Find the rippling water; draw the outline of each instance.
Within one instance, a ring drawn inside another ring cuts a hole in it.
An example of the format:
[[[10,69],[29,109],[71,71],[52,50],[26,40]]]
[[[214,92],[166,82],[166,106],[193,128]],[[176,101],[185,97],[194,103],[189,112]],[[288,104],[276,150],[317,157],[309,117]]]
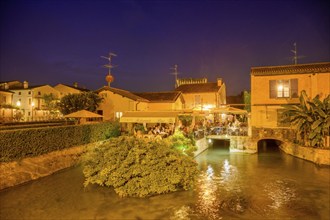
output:
[[[286,155],[278,151],[272,152],[262,152],[253,155],[231,154],[225,150],[214,147],[204,152],[196,158],[201,172],[198,182],[193,190],[162,195],[143,199],[135,198],[118,198],[113,189],[94,185],[83,188],[84,180],[81,167],[71,168],[42,179],[19,186],[0,191],[0,219],[137,219],[169,219],[173,220],[204,219],[214,220],[225,219],[330,219],[330,168],[320,168],[309,162]]]

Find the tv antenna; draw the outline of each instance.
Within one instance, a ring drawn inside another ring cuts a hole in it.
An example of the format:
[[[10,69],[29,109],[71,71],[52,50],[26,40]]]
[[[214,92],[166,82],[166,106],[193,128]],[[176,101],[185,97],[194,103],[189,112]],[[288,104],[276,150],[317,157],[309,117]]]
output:
[[[294,53],[294,57],[293,55],[292,59],[295,65],[297,65],[298,61],[298,59],[303,58],[305,57],[303,56],[297,56],[297,45],[295,41],[294,44],[294,50],[292,50],[290,51]]]
[[[178,71],[178,65],[176,64],[173,66],[175,67],[169,68],[175,72],[170,73],[174,75],[175,75],[175,88],[177,88],[178,82],[177,83],[178,80],[177,75],[179,74]]]
[[[115,66],[112,65],[112,57],[117,56],[116,54],[109,52],[109,56],[108,57],[104,56],[101,56],[101,58],[107,59],[109,62],[109,64],[103,65],[103,67],[108,68],[108,75],[106,77],[106,81],[108,82],[108,86],[110,87],[110,83],[114,81],[114,77],[111,74],[111,69],[115,67]]]

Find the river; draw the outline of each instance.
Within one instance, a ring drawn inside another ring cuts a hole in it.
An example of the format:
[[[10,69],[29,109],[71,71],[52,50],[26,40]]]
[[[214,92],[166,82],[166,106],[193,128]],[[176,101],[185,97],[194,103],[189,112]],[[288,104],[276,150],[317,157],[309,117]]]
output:
[[[326,167],[319,167],[310,162],[287,155],[270,145],[260,150],[258,154],[230,154],[223,143],[218,143],[196,157],[201,173],[193,190],[178,192],[146,198],[121,198],[117,196],[112,188],[102,187],[95,185],[90,185],[84,189],[83,183],[84,179],[81,166],[70,168],[44,178],[0,191],[0,219],[123,219],[151,219],[178,220],[183,219],[188,220],[207,219],[211,220],[226,219],[330,219],[330,169]]]

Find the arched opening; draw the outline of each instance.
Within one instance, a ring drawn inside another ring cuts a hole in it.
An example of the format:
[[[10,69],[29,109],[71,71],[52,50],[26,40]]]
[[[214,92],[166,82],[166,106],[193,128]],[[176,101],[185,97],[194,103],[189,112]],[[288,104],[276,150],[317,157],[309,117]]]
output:
[[[209,141],[210,145],[211,148],[225,150],[225,151],[229,151],[230,145],[230,140],[228,139],[208,139],[212,141]]]
[[[258,148],[258,153],[275,152],[279,152],[280,150],[280,148],[279,147],[282,142],[278,140],[274,139],[261,139],[263,140],[259,140],[257,144]]]

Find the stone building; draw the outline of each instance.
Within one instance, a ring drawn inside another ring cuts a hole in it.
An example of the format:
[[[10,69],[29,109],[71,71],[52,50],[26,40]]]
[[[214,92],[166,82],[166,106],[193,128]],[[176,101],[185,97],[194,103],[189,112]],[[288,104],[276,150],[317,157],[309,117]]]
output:
[[[122,116],[124,112],[129,111],[144,111],[148,109],[148,105],[149,101],[126,90],[105,86],[95,91],[103,98],[103,100],[97,109],[97,113],[104,116],[104,120],[113,120],[118,119]]]
[[[88,92],[91,90],[84,88],[82,88],[78,86],[78,83],[74,83],[73,86],[68,85],[60,83],[53,87],[60,92],[60,94],[59,98],[61,98],[66,95],[71,94],[77,94],[83,92]]]
[[[185,103],[185,101],[181,92],[179,91],[168,91],[166,92],[150,92],[134,93],[134,94],[143,98],[149,100],[148,106],[148,110],[151,111],[161,111],[176,110],[180,110],[184,109]]]
[[[220,77],[217,80],[217,82],[208,82],[207,78],[200,79],[177,79],[177,88],[174,90],[182,92],[185,103],[185,109],[208,110],[206,109],[218,108],[222,105],[226,105],[226,86]]]
[[[298,104],[300,92],[304,89],[306,91],[308,96],[313,97],[320,94],[321,99],[326,97],[330,92],[330,62],[326,62],[322,63],[315,63],[292,65],[277,66],[251,67],[251,123],[253,127],[262,128],[278,128],[289,126],[281,121],[281,115],[283,111],[282,105],[293,104]]]

